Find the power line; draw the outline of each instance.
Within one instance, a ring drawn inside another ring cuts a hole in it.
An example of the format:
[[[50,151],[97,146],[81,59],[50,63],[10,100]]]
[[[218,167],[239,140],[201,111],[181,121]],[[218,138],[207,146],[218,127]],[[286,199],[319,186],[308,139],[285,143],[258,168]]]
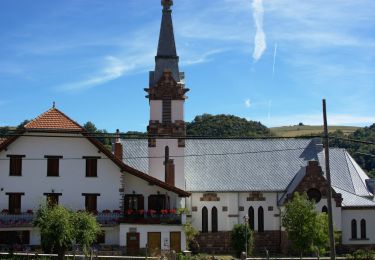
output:
[[[358,143],[366,144],[371,145],[375,145],[375,142],[367,141],[360,140],[356,139],[347,138],[337,137],[333,137],[333,138],[345,141],[353,142]]]
[[[367,156],[374,157],[375,159],[375,154],[371,154],[360,152],[356,152],[356,154],[366,155]]]
[[[275,152],[292,151],[303,150],[316,149],[312,147],[298,147],[300,148],[280,149],[267,150],[259,151],[247,151],[239,152],[217,153],[198,154],[176,155],[172,155],[168,157],[173,158],[178,158],[193,157],[214,156],[238,155],[247,154],[255,154],[268,153]],[[141,159],[157,159],[166,158],[163,156],[136,156],[134,157],[123,157],[124,160]],[[59,159],[60,160],[84,160],[87,158],[77,157],[64,157]],[[38,160],[48,160],[48,158],[31,158],[23,157],[22,160],[31,160],[29,161]],[[10,158],[0,158],[1,161],[10,160]],[[96,158],[99,159],[112,159],[107,157],[106,157],[104,158]]]

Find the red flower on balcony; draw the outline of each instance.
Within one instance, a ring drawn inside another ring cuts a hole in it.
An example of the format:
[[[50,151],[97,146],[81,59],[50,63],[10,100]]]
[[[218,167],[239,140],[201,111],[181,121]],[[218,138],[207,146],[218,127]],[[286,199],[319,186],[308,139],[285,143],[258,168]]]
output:
[[[167,209],[163,209],[159,212],[161,212],[161,214],[166,215],[168,214],[168,210]]]
[[[134,211],[131,209],[129,209],[126,211],[127,215],[132,215]]]
[[[149,212],[146,212],[150,215],[155,215],[156,214],[156,210],[151,210],[153,209],[147,211]]]
[[[8,209],[4,209],[0,212],[3,214],[8,214],[9,212],[9,210]]]
[[[112,211],[112,212],[116,214],[121,214],[121,210],[117,209]]]
[[[144,215],[145,211],[142,209],[138,211],[139,216],[140,215]]]
[[[111,212],[109,209],[106,209],[101,212],[107,214]]]
[[[29,209],[25,212],[28,214],[33,214],[33,210],[31,209]]]

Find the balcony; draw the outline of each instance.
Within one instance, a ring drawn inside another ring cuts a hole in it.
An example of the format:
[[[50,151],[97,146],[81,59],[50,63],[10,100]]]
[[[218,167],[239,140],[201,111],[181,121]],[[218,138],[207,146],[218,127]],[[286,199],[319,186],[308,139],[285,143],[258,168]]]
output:
[[[186,215],[183,214],[181,215],[173,211],[163,211],[159,213],[153,210],[147,211],[139,210],[141,211],[129,211],[123,214],[118,210],[113,211],[115,212],[105,211],[96,214],[96,218],[98,222],[101,226],[115,226],[121,223],[148,224],[159,224],[180,225],[186,223]],[[32,227],[35,214],[32,212],[17,214],[11,214],[3,212],[0,215],[0,228],[19,227]]]
[[[33,222],[34,214],[32,213],[11,214],[4,213],[0,213],[0,228],[7,227],[31,227],[33,226]]]

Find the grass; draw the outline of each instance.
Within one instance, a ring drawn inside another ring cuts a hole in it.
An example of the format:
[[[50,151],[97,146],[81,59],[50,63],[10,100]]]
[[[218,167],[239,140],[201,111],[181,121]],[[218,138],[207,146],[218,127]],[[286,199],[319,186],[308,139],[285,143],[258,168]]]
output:
[[[293,126],[289,126],[275,127],[270,128],[273,133],[278,136],[283,137],[296,137],[310,135],[318,135],[322,133],[323,131],[323,126],[316,126],[304,125],[302,126],[297,125]],[[349,135],[361,127],[349,126],[329,126],[328,129],[329,132],[333,132],[337,130],[341,130],[345,135]]]

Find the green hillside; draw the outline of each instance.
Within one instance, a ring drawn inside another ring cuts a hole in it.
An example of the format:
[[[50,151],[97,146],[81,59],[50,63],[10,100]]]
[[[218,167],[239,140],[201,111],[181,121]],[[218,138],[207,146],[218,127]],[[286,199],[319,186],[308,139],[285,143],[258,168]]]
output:
[[[274,135],[282,137],[296,137],[300,136],[317,135],[321,134],[323,131],[323,126],[298,125],[293,125],[295,126],[290,126],[274,127],[270,128],[271,132],[275,134]],[[330,133],[337,131],[341,131],[346,135],[352,134],[354,132],[359,129],[360,129],[360,127],[350,126],[330,126],[328,129]]]

